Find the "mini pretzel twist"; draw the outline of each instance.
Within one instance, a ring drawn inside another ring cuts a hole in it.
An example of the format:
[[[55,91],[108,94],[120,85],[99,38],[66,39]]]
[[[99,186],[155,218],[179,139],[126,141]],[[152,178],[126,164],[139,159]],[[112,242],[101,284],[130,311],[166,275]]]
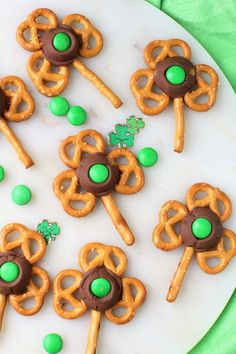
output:
[[[219,216],[221,222],[225,222],[231,216],[232,210],[232,205],[230,200],[228,196],[223,192],[219,189],[205,183],[198,183],[191,186],[186,195],[186,205],[190,211],[195,207],[205,207],[209,206],[212,211]],[[206,194],[198,199],[196,198],[197,194],[202,192]],[[223,211],[221,210],[220,205],[220,201],[223,205]]]
[[[27,90],[26,86],[23,81],[19,78],[15,76],[6,76],[0,80],[0,86],[1,88],[9,99],[9,106],[7,110],[3,112],[4,117],[10,121],[19,122],[26,120],[31,117],[34,111],[35,107],[34,101],[32,97]],[[26,107],[23,112],[19,110],[21,103],[26,103]],[[16,90],[9,88],[12,84]]]
[[[101,33],[95,28],[93,26],[89,20],[86,17],[79,14],[72,14],[67,16],[63,19],[62,24],[65,25],[72,27],[74,31],[75,31],[77,35],[82,37],[82,46],[80,49],[79,54],[83,57],[89,58],[97,55],[102,50],[103,46],[103,38]],[[95,43],[92,47],[91,45],[91,41],[94,39]],[[81,26],[81,28],[77,28],[76,24]]]
[[[17,312],[22,315],[29,316],[36,314],[41,308],[43,304],[45,295],[46,295],[49,289],[50,284],[49,277],[46,271],[39,267],[32,267],[32,271],[30,282],[28,286],[26,292],[20,295],[10,295],[9,298],[11,304]],[[35,304],[30,308],[24,306],[24,302],[29,299],[33,299]],[[40,278],[41,285],[38,287],[32,278],[34,275]]]
[[[6,225],[1,231],[0,234],[0,248],[2,252],[5,252],[17,249],[17,248],[21,248],[23,254],[26,259],[32,264],[38,262],[44,255],[46,251],[46,242],[42,236],[38,233],[29,229],[24,226],[20,224],[12,224],[14,223]],[[10,235],[16,232],[20,235],[12,241],[9,240]],[[35,252],[31,250],[31,244],[34,240],[37,244],[37,249]]]
[[[59,316],[68,319],[73,319],[77,318],[81,316],[86,312],[87,308],[83,301],[78,300],[73,294],[79,289],[80,285],[83,275],[80,271],[69,269],[60,272],[56,277],[54,281],[53,288],[54,297],[53,300],[53,305],[56,312]],[[69,277],[74,278],[74,283],[70,286],[65,288],[63,285],[63,281]],[[66,310],[65,306],[65,303],[69,303],[72,306],[73,310]]]
[[[35,10],[28,15],[27,19],[20,24],[17,29],[17,40],[21,46],[25,49],[29,51],[35,51],[41,49],[41,41],[40,32],[44,32],[57,27],[58,25],[58,20],[54,12],[48,9],[44,8],[40,8]],[[45,18],[49,23],[40,23],[39,17]],[[30,37],[28,40],[25,33],[29,30],[30,32]]]
[[[97,152],[104,153],[106,145],[104,139],[101,134],[94,130],[88,129],[82,131],[75,136],[71,136],[65,139],[61,144],[59,153],[62,161],[66,165],[71,168],[75,168],[79,167],[79,164],[82,158],[83,153],[91,154]],[[68,152],[70,146],[73,146],[74,148],[73,156],[71,158]],[[96,143],[94,144],[88,141],[85,141],[91,139]]]
[[[137,308],[141,306],[144,302],[146,297],[146,290],[142,282],[137,279],[128,277],[122,279],[123,287],[122,296],[121,300],[112,307],[112,308],[105,311],[106,318],[116,324],[124,324],[132,320],[136,313]],[[114,310],[119,309],[117,308],[121,308],[126,310],[124,314],[120,316],[114,314]],[[136,293],[135,297],[132,293],[132,287],[135,288]]]
[[[172,57],[181,55],[187,59],[191,59],[191,50],[187,43],[185,41],[178,39],[171,39],[169,40],[155,40],[149,43],[146,47],[144,51],[144,58],[145,62],[149,68],[153,70],[156,68],[156,64],[161,61],[168,57]],[[182,50],[183,54],[177,54],[179,53],[175,50],[176,46]],[[159,48],[161,51],[155,55]]]
[[[64,91],[68,84],[69,76],[69,70],[67,66],[58,66],[58,72],[53,72],[54,65],[49,62],[44,56],[43,52],[40,50],[32,54],[29,58],[27,65],[27,69],[28,73],[32,80],[35,86],[39,91],[41,93],[49,97],[58,95]],[[53,81],[54,85],[52,87],[51,84]]]
[[[147,115],[156,115],[160,113],[165,110],[168,105],[170,101],[170,97],[162,93],[157,93],[153,91],[153,87],[155,87],[154,76],[154,72],[150,69],[140,69],[135,72],[132,76],[130,82],[130,87],[133,94],[136,100],[137,105],[142,112]],[[145,79],[146,81],[144,85],[141,85],[140,80]],[[148,105],[149,101],[155,103],[155,105]]]
[[[55,179],[53,183],[53,188],[54,192],[57,197],[61,202],[64,209],[69,215],[76,217],[80,217],[88,215],[93,209],[96,201],[96,197],[92,194],[87,192],[83,193],[78,192],[78,181],[74,170],[68,170],[59,174]],[[73,202],[82,202],[84,205],[79,208],[73,207]],[[66,182],[70,183],[69,187],[64,191],[64,183]]]
[[[88,243],[80,250],[79,257],[79,263],[82,269],[86,272],[89,270],[99,266],[104,266],[111,271],[117,275],[122,275],[125,271],[127,267],[127,259],[125,254],[120,248],[112,246],[107,246],[101,243]],[[92,260],[89,260],[89,255],[95,251],[96,253]],[[113,257],[116,257],[119,262],[118,266],[115,262]]]
[[[153,241],[156,246],[157,247],[163,250],[168,251],[178,247],[178,246],[182,244],[182,239],[181,235],[176,232],[174,228],[175,225],[183,220],[186,215],[187,215],[188,211],[184,205],[177,201],[169,201],[163,205],[161,209],[159,218],[160,222],[155,228],[153,234]],[[163,234],[167,234],[169,239],[168,241],[163,240]],[[171,211],[176,213],[172,216],[170,216]]]
[[[220,272],[226,268],[230,261],[236,254],[236,235],[231,230],[225,229],[224,228],[224,233],[222,238],[218,245],[217,246],[216,250],[197,253],[197,258],[199,265],[203,271],[204,271],[210,274],[215,274]],[[216,258],[220,261],[219,262],[218,264],[212,267],[208,264],[208,260],[212,258]],[[224,239],[228,239],[230,243],[230,247],[226,248],[224,244]]]
[[[215,103],[219,80],[217,74],[213,68],[207,65],[200,64],[195,66],[197,84],[197,88],[191,92],[187,92],[184,97],[184,101],[187,106],[191,109],[197,111],[206,111],[210,109]],[[207,102],[203,103],[198,103],[197,100],[204,95],[208,96]],[[208,74],[210,78],[210,84],[201,77],[202,72]]]
[[[144,183],[144,175],[142,170],[138,164],[137,160],[135,156],[132,152],[125,148],[120,148],[112,151],[108,156],[108,157],[113,163],[117,165],[121,173],[120,178],[116,185],[115,190],[116,192],[124,194],[133,194],[138,192],[143,187]],[[129,185],[129,180],[132,175],[136,176],[135,177],[135,185]],[[123,164],[118,162],[117,159],[122,157],[127,160],[128,164]]]

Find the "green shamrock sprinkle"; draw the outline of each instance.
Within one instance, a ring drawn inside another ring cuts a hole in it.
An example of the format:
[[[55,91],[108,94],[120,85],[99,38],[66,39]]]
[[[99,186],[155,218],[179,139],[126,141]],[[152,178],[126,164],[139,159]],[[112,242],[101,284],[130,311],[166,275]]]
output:
[[[139,130],[144,128],[145,126],[145,124],[142,118],[136,118],[135,116],[131,116],[126,120],[126,124],[128,128],[128,132],[133,135],[137,134],[139,131]]]
[[[50,242],[55,240],[57,236],[59,236],[61,232],[61,229],[57,223],[55,222],[50,223],[48,220],[43,220],[42,222],[37,225],[37,232],[41,234],[45,239],[46,243],[49,244]]]
[[[115,132],[110,132],[108,135],[108,141],[110,145],[117,145],[120,147],[132,147],[134,144],[134,135],[130,135],[127,125],[117,124],[115,126]]]

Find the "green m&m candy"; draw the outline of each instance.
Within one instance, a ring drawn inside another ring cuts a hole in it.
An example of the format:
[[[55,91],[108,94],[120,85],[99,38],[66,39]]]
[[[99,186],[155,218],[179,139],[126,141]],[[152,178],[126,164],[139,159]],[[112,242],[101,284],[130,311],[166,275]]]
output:
[[[168,82],[173,85],[178,85],[182,84],[185,80],[186,76],[186,72],[185,71],[181,66],[177,65],[172,65],[174,66],[171,66],[166,70],[165,75]]]
[[[69,103],[67,99],[63,97],[59,96],[51,98],[49,105],[49,110],[50,108],[51,113],[57,116],[65,116],[67,113],[69,109]]]
[[[4,280],[3,281],[8,283],[11,282],[15,281],[18,278],[20,270],[19,271],[19,266],[15,263],[10,261],[2,264],[0,268],[0,279]]]
[[[50,354],[56,354],[60,352],[62,350],[63,346],[63,341],[60,335],[59,335],[55,333],[51,333],[47,335],[46,335],[43,340],[43,347],[46,352]]]
[[[91,166],[88,173],[90,178],[92,182],[99,184],[103,183],[108,179],[109,175],[109,170],[107,166],[103,164],[98,163]]]
[[[144,167],[150,167],[154,165],[158,160],[158,154],[156,150],[150,147],[146,147],[139,151],[139,152],[137,156],[138,160],[139,163]]]
[[[60,52],[64,52],[68,50],[70,48],[71,44],[71,39],[69,35],[67,33],[63,32],[60,32],[56,34],[53,39],[53,45],[56,50]]]
[[[204,239],[210,236],[210,235],[212,231],[212,225],[210,221],[206,218],[202,217],[199,217],[194,220],[192,224],[192,232],[195,237],[199,239]]]
[[[0,165],[0,182],[2,182],[4,180],[5,176],[5,171],[3,167],[3,166]]]
[[[14,203],[18,205],[24,205],[28,204],[31,200],[32,196],[32,193],[30,189],[25,185],[18,185],[13,188],[11,196]]]
[[[87,112],[80,106],[72,106],[69,110],[67,114],[67,119],[72,125],[79,126],[85,123],[85,122],[87,118]]]
[[[106,278],[100,277],[95,279],[91,282],[90,289],[91,293],[98,298],[102,298],[106,296],[110,293],[111,289],[111,285],[109,281]]]

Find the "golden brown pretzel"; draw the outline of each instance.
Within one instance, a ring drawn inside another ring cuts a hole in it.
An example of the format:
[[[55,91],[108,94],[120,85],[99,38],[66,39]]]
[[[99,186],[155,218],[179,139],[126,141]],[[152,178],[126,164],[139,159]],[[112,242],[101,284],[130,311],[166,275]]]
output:
[[[86,312],[87,308],[83,301],[78,300],[73,294],[79,289],[81,280],[83,276],[81,272],[71,269],[66,269],[68,270],[61,271],[56,277],[54,281],[53,290],[54,297],[53,300],[53,305],[56,312],[61,317],[69,319],[73,319],[77,318],[81,316]],[[75,279],[72,285],[68,287],[63,287],[63,282],[67,277],[71,277]],[[66,310],[65,305],[64,307],[65,302],[70,304],[74,310]]]
[[[108,157],[113,163],[117,165],[121,173],[120,178],[117,184],[116,183],[115,191],[122,194],[132,194],[136,193],[141,190],[144,185],[144,176],[143,172],[138,163],[136,156],[132,152],[125,148],[120,148],[112,151],[108,156]],[[127,164],[123,164],[116,160],[121,157],[126,159],[128,163]],[[135,175],[135,183],[131,186],[129,182],[131,175]]]
[[[159,220],[159,224],[155,228],[153,232],[153,241],[156,246],[157,247],[163,250],[168,251],[178,247],[178,246],[182,244],[182,239],[181,235],[176,233],[174,226],[178,223],[182,221],[188,212],[187,208],[181,203],[177,201],[167,201],[162,207],[160,213]],[[169,239],[168,241],[163,239],[163,234],[167,234]],[[173,216],[169,216],[171,212],[177,212]]]
[[[157,63],[163,60],[168,57],[172,57],[181,55],[187,59],[191,59],[191,50],[187,43],[185,41],[178,39],[171,39],[169,40],[155,40],[149,43],[146,47],[144,51],[144,59],[146,64],[150,69],[154,70],[156,66]],[[183,53],[182,54],[178,54],[175,49],[177,47],[181,49]],[[155,55],[155,51],[156,51],[161,48],[161,51]]]
[[[82,47],[80,48],[80,52],[79,54],[83,57],[89,58],[97,55],[102,50],[103,46],[103,38],[101,34],[91,23],[86,17],[79,14],[72,14],[65,17],[62,22],[63,25],[67,25],[73,28],[73,29],[76,33],[82,37]],[[96,45],[92,46],[91,45],[91,41],[94,40]],[[77,27],[78,23],[81,27],[79,28]]]
[[[95,205],[96,198],[93,194],[85,192],[83,193],[78,192],[78,181],[74,170],[68,170],[59,174],[55,179],[53,183],[53,189],[55,194],[61,202],[64,209],[69,215],[76,217],[80,217],[88,215],[93,209]],[[83,204],[81,207],[79,204],[79,208],[75,208],[77,207],[72,204],[77,202],[82,202]],[[64,191],[63,186],[66,181],[70,184],[68,188]]]
[[[204,207],[209,206],[212,211],[217,214],[221,221],[221,222],[225,222],[231,216],[232,210],[232,204],[228,196],[223,192],[219,189],[212,186],[206,183],[198,183],[191,186],[187,192],[186,197],[186,205],[190,211],[195,207]],[[201,197],[197,200],[196,195],[199,193],[206,193],[206,196]],[[221,213],[219,202],[223,203],[224,210]]]
[[[214,104],[216,100],[217,91],[219,82],[218,76],[214,69],[207,65],[203,64],[200,64],[195,66],[197,85],[197,89],[191,92],[187,92],[184,97],[184,101],[187,106],[191,109],[197,111],[206,111],[210,109]],[[204,95],[208,96],[207,102],[203,103],[198,103],[197,100]],[[201,73],[209,74],[210,79],[210,83],[206,82],[202,76],[201,78]]]
[[[9,98],[9,105],[8,109],[4,111],[3,115],[7,120],[16,122],[20,122],[25,120],[31,117],[34,112],[35,106],[34,101],[32,97],[27,90],[26,86],[23,81],[19,78],[15,76],[7,76],[0,79],[0,88],[4,91],[5,95]],[[26,104],[24,111],[19,111],[19,108],[22,103]],[[11,85],[17,90],[10,89]]]
[[[17,312],[22,315],[29,316],[36,314],[41,308],[43,304],[45,295],[46,295],[49,289],[50,283],[48,274],[46,271],[39,267],[34,266],[32,269],[31,279],[26,291],[26,292],[20,295],[10,295],[9,298],[11,304]],[[35,304],[30,308],[24,306],[24,302],[29,299],[33,299]],[[32,277],[39,276],[41,285],[39,286],[35,283]]]
[[[125,271],[127,267],[127,259],[125,254],[120,248],[112,246],[107,246],[101,243],[89,243],[82,247],[79,254],[79,263],[82,269],[86,272],[89,270],[99,266],[104,266],[110,270],[114,273],[118,275],[122,275]],[[88,259],[89,255],[96,250],[97,253],[92,260]],[[115,256],[119,261],[118,265],[116,265],[112,257]]]
[[[33,53],[29,58],[27,65],[27,69],[28,73],[35,85],[39,92],[49,97],[58,95],[64,91],[68,84],[69,78],[69,71],[67,66],[58,66],[58,72],[53,72],[54,65],[49,62],[44,56],[42,51],[40,50]],[[54,85],[50,85],[53,81]]]
[[[71,168],[77,168],[82,158],[83,153],[91,154],[97,152],[104,153],[106,145],[104,139],[102,135],[96,131],[91,129],[87,129],[82,131],[75,136],[71,136],[65,139],[60,146],[59,154],[64,164]],[[68,153],[68,149],[71,145],[74,146],[74,150],[72,158]],[[92,144],[90,141],[86,141],[86,139],[92,139],[96,144]]]
[[[236,255],[236,237],[235,233],[230,230],[224,229],[224,233],[222,238],[218,245],[217,246],[216,250],[209,251],[205,252],[197,253],[197,258],[199,265],[203,271],[204,271],[210,274],[215,274],[220,272],[225,269],[225,268],[229,263],[232,258]],[[210,258],[215,259],[215,258],[219,259],[219,263],[216,265],[211,267],[207,262]],[[224,243],[224,239],[228,239],[230,243],[230,245],[229,249],[225,247]]]
[[[122,297],[112,308],[105,311],[106,318],[116,324],[124,324],[132,320],[136,313],[137,308],[141,306],[144,302],[146,297],[146,290],[143,284],[137,279],[129,277],[126,277],[122,279],[123,286]],[[127,309],[121,316],[115,315],[114,310],[120,308]],[[137,292],[135,298],[132,293],[131,287],[135,288],[136,292]]]
[[[17,39],[23,48],[30,51],[35,51],[41,49],[41,38],[40,33],[49,30],[58,26],[58,20],[54,12],[46,8],[40,8],[35,10],[28,15],[27,19],[20,24],[17,29]],[[30,37],[28,40],[26,37],[26,32],[28,29],[30,32]],[[49,22],[47,23],[40,22],[40,18],[44,18]]]
[[[0,232],[0,246],[1,252],[5,252],[13,250],[20,248],[25,258],[32,264],[38,262],[44,255],[46,251],[46,242],[44,238],[39,234],[35,231],[33,231],[20,224],[15,223],[11,223],[6,225]],[[9,240],[10,235],[16,232],[20,235],[12,241]],[[31,248],[31,243],[36,241],[37,245],[37,249],[34,254],[34,252]]]

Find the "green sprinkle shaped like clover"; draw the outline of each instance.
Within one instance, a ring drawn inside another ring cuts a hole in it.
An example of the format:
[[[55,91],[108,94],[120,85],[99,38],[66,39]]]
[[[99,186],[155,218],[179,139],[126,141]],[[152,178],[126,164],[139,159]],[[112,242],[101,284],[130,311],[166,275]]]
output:
[[[145,126],[145,124],[142,118],[136,118],[135,116],[131,116],[126,120],[126,124],[128,128],[128,132],[133,135],[138,134],[141,128],[142,130]]]
[[[52,241],[56,241],[54,240],[59,236],[61,232],[61,228],[59,226],[56,222],[52,222],[52,223],[47,220],[43,220],[42,222],[37,225],[37,232],[41,234],[44,238],[47,244],[48,244]]]

